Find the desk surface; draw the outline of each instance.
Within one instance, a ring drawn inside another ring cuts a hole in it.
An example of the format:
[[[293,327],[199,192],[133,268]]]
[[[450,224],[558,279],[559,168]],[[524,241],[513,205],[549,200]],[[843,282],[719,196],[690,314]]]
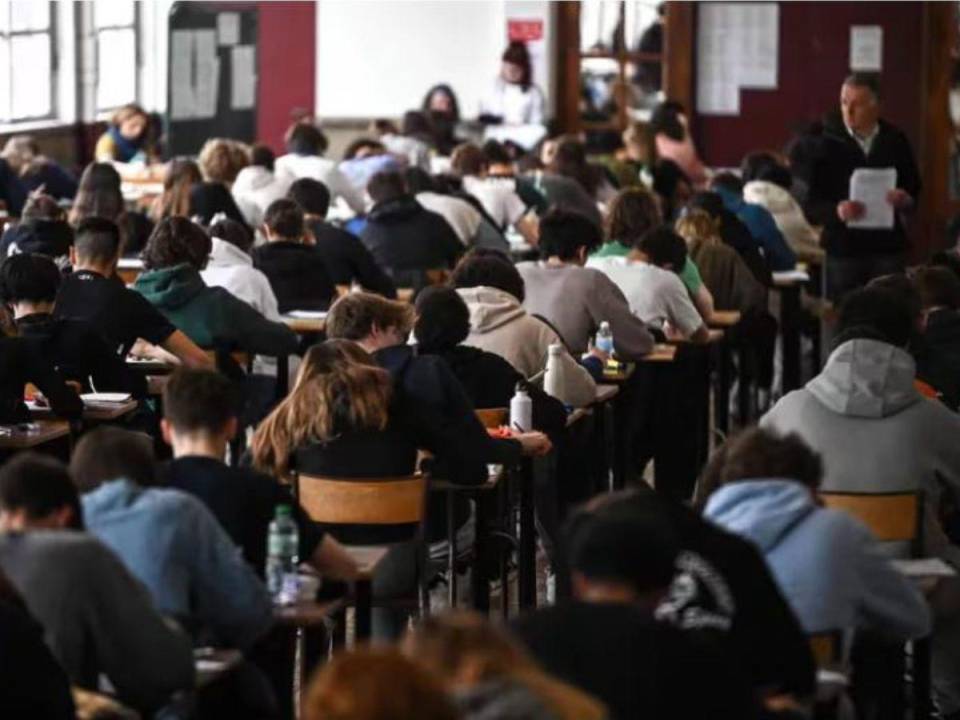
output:
[[[498,465],[496,466],[489,466],[491,469],[485,482],[478,485],[464,485],[453,483],[440,479],[431,479],[429,483],[429,490],[432,492],[457,492],[468,493],[480,491],[487,491],[496,488],[504,477],[505,473],[503,466]]]
[[[357,564],[359,568],[359,580],[370,580],[389,551],[392,547],[384,545],[364,546],[346,545],[344,548],[347,554],[350,555]]]
[[[127,401],[115,403],[85,402],[82,418],[88,421],[110,421],[120,418],[136,409],[139,404],[136,400],[132,399]],[[46,419],[54,417],[52,411],[49,407],[38,407],[28,403],[28,406],[32,417],[39,419]]]
[[[739,323],[741,318],[741,313],[738,311],[714,311],[707,323],[708,327],[721,328],[727,328],[732,327]]]
[[[172,373],[178,366],[173,364],[167,363],[161,360],[150,358],[135,358],[128,355],[126,362],[127,368],[138,372],[156,375],[167,374]]]
[[[603,403],[612,399],[618,395],[621,389],[616,385],[606,385],[602,384],[597,386],[596,393],[595,403]]]
[[[307,627],[323,625],[333,615],[345,605],[345,599],[334,599],[325,601],[312,601],[300,602],[285,606],[275,606],[273,614],[275,621],[281,625],[290,625],[298,627]]]
[[[669,344],[657,344],[652,352],[644,357],[642,361],[648,363],[669,363],[675,360],[677,352],[677,346]],[[605,375],[604,379],[608,379]]]
[[[612,372],[605,368],[603,374],[603,380],[607,383],[622,383],[629,379],[633,374],[636,367],[634,363],[625,363],[619,371]],[[649,356],[644,356],[643,361],[647,360]]]
[[[293,331],[299,333],[317,332],[316,333],[324,332],[326,325],[326,313],[318,313],[312,317],[298,316],[287,314],[281,316],[281,320]]]
[[[4,449],[17,450],[32,448],[63,437],[69,436],[70,432],[69,424],[65,421],[59,420],[40,420],[20,426],[5,425],[0,427],[0,448]]]
[[[804,284],[810,280],[808,272],[804,269],[795,269],[797,270],[777,272],[772,273],[773,281],[774,288],[793,288]]]

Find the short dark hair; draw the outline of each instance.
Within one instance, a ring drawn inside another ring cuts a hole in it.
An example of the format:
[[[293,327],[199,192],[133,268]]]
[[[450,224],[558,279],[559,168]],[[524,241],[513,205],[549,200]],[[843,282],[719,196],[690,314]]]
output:
[[[783,479],[794,480],[815,491],[819,488],[823,476],[824,468],[821,456],[815,451],[796,432],[783,435],[765,429],[751,428],[728,440],[724,449],[723,461],[714,479],[718,486],[734,482],[761,479]]]
[[[155,461],[151,438],[143,434],[110,426],[103,426],[85,434],[79,441],[71,458],[70,469],[74,484],[81,493],[90,492],[106,482],[125,479],[145,488],[157,484]]]
[[[66,466],[58,460],[32,452],[24,452],[7,461],[0,469],[0,508],[10,511],[23,510],[30,519],[41,519],[64,507],[70,507],[74,514],[74,529],[83,529],[83,516],[79,497]]]
[[[218,215],[209,228],[210,236],[226,242],[249,254],[255,239],[253,234],[246,225],[223,215]]]
[[[744,181],[732,172],[721,172],[712,178],[710,185],[711,189],[723,189],[740,195],[743,191]]]
[[[451,170],[460,177],[473,176],[478,175],[486,168],[488,163],[481,149],[474,144],[470,143],[463,143],[455,147],[451,155]]]
[[[469,334],[470,326],[469,308],[455,289],[442,287],[427,287],[418,295],[415,305],[417,316],[414,326],[414,333],[420,351],[426,353],[442,353],[455,347],[465,340]]]
[[[302,237],[304,233],[304,223],[303,212],[297,203],[288,199],[279,199],[272,202],[265,212],[263,222],[266,227],[273,233],[284,239],[297,239]]]
[[[574,259],[580,248],[585,248],[590,252],[602,245],[602,237],[600,229],[595,223],[580,213],[555,208],[548,211],[541,219],[539,226],[539,249],[542,257],[547,258],[555,256],[564,261]]]
[[[878,102],[881,98],[881,90],[879,73],[873,72],[855,72],[850,74],[844,79],[843,84],[848,86],[866,88],[872,93]]]
[[[382,171],[374,174],[367,183],[367,192],[374,203],[380,203],[401,197],[407,193],[406,185],[402,174],[394,171]]]
[[[151,270],[171,267],[184,263],[188,263],[198,270],[204,269],[212,247],[211,239],[202,228],[186,218],[178,216],[170,216],[160,220],[155,227],[142,253],[145,270]]]
[[[76,228],[75,241],[75,249],[78,258],[86,261],[103,263],[111,261],[119,256],[122,244],[122,239],[119,227],[114,221],[105,218],[93,216],[82,220]]]
[[[525,285],[522,277],[514,265],[501,253],[493,250],[475,249],[464,255],[452,271],[450,283],[456,288],[470,288],[484,286],[495,288],[510,294],[521,303],[525,300]]]
[[[381,328],[395,327],[403,334],[408,333],[413,324],[412,309],[408,304],[390,300],[371,293],[359,292],[345,295],[339,298],[330,309],[326,321],[326,333],[328,338],[360,341],[369,336],[375,325]]]
[[[684,239],[668,226],[662,226],[646,232],[635,246],[647,256],[651,263],[659,267],[667,267],[677,273],[681,272],[687,260],[687,248]]]
[[[419,110],[409,110],[403,114],[401,132],[405,135],[419,135],[424,136],[429,135],[431,131],[430,124],[427,114]]]
[[[923,310],[922,300],[919,291],[912,279],[904,273],[891,273],[874,278],[867,283],[865,287],[883,289],[898,295],[906,305],[912,317],[919,319]]]
[[[908,302],[902,294],[884,287],[868,287],[851,291],[843,300],[840,307],[834,346],[838,346],[844,342],[855,339],[873,339],[900,347],[906,347],[912,338],[915,329],[916,315],[911,309]]]
[[[744,183],[755,181],[767,181],[789,190],[792,185],[792,175],[788,167],[779,161],[776,156],[768,152],[754,152],[745,156],[741,164],[741,177]]]
[[[481,149],[482,154],[485,160],[489,164],[512,164],[513,159],[503,144],[496,140],[490,139],[485,142]]]
[[[298,122],[288,128],[285,138],[285,144],[288,152],[301,155],[322,155],[328,147],[328,141],[324,133],[314,125],[302,122]]]
[[[944,307],[954,310],[960,309],[960,280],[954,272],[945,266],[926,266],[917,269],[913,275],[913,281],[921,299],[922,308]]]
[[[194,432],[199,431],[218,432],[224,429],[231,418],[238,417],[238,398],[233,384],[224,376],[214,371],[183,368],[179,368],[170,375],[163,392],[163,404],[164,416],[177,432]]]
[[[257,143],[253,145],[251,149],[251,165],[256,166],[263,167],[271,171],[274,170],[275,155],[272,149],[266,145]]]
[[[292,183],[287,194],[287,199],[291,200],[297,204],[305,214],[315,215],[326,218],[330,203],[330,192],[324,183],[311,178],[300,178]]]
[[[10,256],[0,266],[0,294],[6,303],[24,302],[40,302],[53,301],[56,297],[61,279],[60,271],[51,259],[42,255],[22,253]]]
[[[414,195],[423,192],[436,192],[437,188],[433,178],[428,172],[419,167],[410,167],[405,171],[404,176],[405,182],[409,192]]]

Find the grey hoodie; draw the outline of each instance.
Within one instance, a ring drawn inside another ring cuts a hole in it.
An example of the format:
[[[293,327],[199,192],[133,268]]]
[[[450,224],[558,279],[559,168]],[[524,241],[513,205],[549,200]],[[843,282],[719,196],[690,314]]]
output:
[[[917,489],[923,489],[928,504],[928,518],[936,517],[929,510],[937,506],[939,495],[938,479],[960,490],[960,418],[940,403],[923,398],[914,387],[915,367],[912,357],[902,349],[876,340],[856,339],[842,344],[831,354],[823,371],[802,389],[785,395],[759,422],[762,427],[782,433],[795,432],[822,455],[825,467],[823,490],[881,493]],[[948,545],[935,522],[927,522],[927,552],[939,554],[960,567],[960,550]]]

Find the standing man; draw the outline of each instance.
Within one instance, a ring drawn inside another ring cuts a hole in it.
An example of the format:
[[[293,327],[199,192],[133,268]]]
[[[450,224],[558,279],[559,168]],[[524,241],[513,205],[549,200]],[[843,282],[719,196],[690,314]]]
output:
[[[874,74],[854,73],[844,80],[840,96],[841,118],[826,121],[820,152],[811,167],[805,212],[812,223],[823,226],[822,242],[827,252],[827,294],[836,302],[850,290],[861,287],[874,277],[903,271],[907,241],[902,215],[915,208],[921,184],[913,153],[905,133],[879,117],[881,110],[878,77]],[[846,223],[862,216],[865,210],[862,204],[849,199],[850,178],[857,168],[895,168],[897,173],[896,188],[888,193],[887,200],[895,209],[894,227],[890,229],[852,229]]]

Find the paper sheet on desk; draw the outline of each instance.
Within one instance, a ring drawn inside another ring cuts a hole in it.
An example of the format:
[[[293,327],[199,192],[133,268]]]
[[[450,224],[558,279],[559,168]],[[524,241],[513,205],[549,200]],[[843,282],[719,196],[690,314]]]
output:
[[[850,182],[850,200],[863,204],[865,211],[861,218],[847,222],[848,227],[860,229],[892,229],[894,225],[894,208],[887,200],[888,193],[896,188],[897,172],[895,168],[876,169],[872,168],[858,168],[853,172]]]

